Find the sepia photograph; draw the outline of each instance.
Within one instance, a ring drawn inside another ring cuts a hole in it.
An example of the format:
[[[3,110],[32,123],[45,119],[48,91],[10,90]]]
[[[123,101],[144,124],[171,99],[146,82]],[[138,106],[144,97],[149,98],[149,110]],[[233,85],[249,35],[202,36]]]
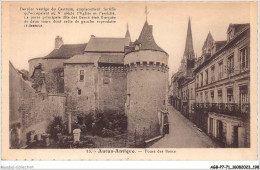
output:
[[[257,3],[251,2],[47,2],[40,1],[36,2],[2,2],[2,136],[2,159],[22,159],[28,157],[39,160],[44,155],[32,154],[42,152],[48,154],[41,159],[52,159],[52,154],[60,154],[55,159],[61,160],[69,158],[68,153],[74,155],[79,151],[84,153],[74,159],[118,159],[122,153],[121,159],[150,159],[164,160],[180,159],[209,159],[224,160],[233,158],[237,160],[257,159],[258,140],[257,69]],[[161,154],[151,159],[148,154]],[[29,155],[16,154],[21,150]],[[198,152],[202,154],[201,158],[195,156]],[[229,158],[229,153],[237,156]]]

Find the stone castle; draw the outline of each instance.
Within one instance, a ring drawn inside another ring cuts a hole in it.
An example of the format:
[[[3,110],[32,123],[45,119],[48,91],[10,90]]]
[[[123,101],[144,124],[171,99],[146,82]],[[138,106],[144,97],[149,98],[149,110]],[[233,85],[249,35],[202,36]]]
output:
[[[127,114],[128,120],[128,133],[136,136],[146,134],[147,138],[151,138],[160,135],[162,120],[163,120],[161,112],[167,110],[168,96],[167,98],[168,88],[168,54],[161,48],[156,43],[153,36],[153,28],[146,20],[138,39],[132,43],[128,27],[124,38],[112,38],[96,37],[92,35],[88,43],[82,44],[64,44],[62,39],[59,35],[55,39],[55,49],[45,57],[29,59],[29,78],[32,82],[32,86],[37,92],[41,93],[61,95],[66,95],[66,107],[64,117],[68,121],[69,131],[71,134],[71,124],[82,116],[94,110],[103,110],[104,112],[110,110],[121,112]]]

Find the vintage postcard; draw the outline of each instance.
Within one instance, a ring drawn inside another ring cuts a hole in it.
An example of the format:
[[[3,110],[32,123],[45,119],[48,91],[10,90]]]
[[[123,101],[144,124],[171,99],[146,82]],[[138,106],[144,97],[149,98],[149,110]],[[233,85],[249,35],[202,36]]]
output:
[[[258,160],[258,120],[257,43],[257,15],[258,11],[257,2],[67,2],[2,2],[2,111],[2,160]]]

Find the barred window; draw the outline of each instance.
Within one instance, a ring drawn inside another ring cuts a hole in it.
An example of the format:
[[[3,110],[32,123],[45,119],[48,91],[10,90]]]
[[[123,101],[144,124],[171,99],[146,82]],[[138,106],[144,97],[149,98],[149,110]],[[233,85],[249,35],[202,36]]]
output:
[[[84,70],[80,70],[80,81],[83,81],[84,79]]]

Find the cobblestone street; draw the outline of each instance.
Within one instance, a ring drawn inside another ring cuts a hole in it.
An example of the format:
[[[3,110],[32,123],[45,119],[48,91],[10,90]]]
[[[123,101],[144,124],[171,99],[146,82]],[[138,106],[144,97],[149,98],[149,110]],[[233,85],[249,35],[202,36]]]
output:
[[[171,106],[169,106],[169,119],[170,129],[169,134],[165,135],[165,137],[164,137],[152,145],[151,148],[209,148],[218,147],[218,145],[209,137],[202,131],[193,123],[183,116],[180,112],[176,110]]]

